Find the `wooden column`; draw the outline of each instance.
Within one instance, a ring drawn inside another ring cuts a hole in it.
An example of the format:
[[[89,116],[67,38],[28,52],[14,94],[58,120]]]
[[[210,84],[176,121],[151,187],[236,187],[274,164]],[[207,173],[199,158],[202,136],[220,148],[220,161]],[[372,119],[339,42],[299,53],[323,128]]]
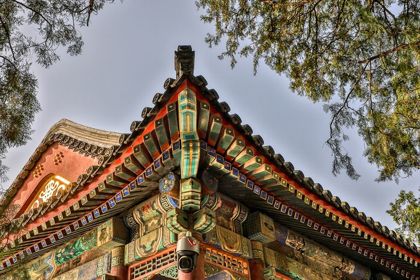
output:
[[[252,260],[249,262],[250,270],[251,280],[264,280],[263,273],[264,269],[264,265],[262,260],[258,259],[254,259],[256,260]]]
[[[114,276],[116,280],[127,280],[128,278],[128,267],[122,266],[116,266],[112,268],[111,269],[111,276]]]
[[[264,268],[265,270],[264,259],[263,245],[261,242],[257,241],[251,241],[252,248],[254,259],[249,262],[250,270],[251,280],[264,280],[263,274]]]
[[[114,276],[116,280],[124,280],[128,279],[128,267],[124,267],[124,246],[120,246],[113,249],[111,255],[112,255],[111,268],[110,276]]]

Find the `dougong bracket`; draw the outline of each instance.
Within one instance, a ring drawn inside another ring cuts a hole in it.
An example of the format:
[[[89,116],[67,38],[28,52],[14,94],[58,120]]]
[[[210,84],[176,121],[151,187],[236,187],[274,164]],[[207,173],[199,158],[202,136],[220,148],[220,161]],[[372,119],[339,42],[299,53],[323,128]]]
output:
[[[180,168],[181,170],[181,179],[192,178],[196,178],[198,170],[200,149],[199,146],[199,140],[197,130],[197,103],[195,93],[191,89],[187,88],[178,95],[179,116],[179,122],[182,150],[182,155]]]

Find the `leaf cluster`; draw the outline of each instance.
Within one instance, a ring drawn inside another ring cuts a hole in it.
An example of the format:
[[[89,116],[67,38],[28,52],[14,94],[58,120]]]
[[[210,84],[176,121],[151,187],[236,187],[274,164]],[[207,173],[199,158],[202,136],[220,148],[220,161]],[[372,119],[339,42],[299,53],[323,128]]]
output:
[[[399,194],[398,198],[395,201],[395,203],[390,203],[391,209],[386,212],[391,215],[393,219],[400,227],[396,229],[397,233],[407,237],[410,241],[419,244],[420,238],[420,197],[416,197],[412,191],[408,192],[402,190]]]
[[[67,47],[67,53],[71,55],[78,55],[82,52],[83,40],[78,28],[89,24],[91,15],[96,13],[103,8],[105,4],[113,2],[113,0],[3,0],[0,4],[0,184],[5,182],[7,169],[2,163],[8,148],[23,145],[30,139],[31,127],[35,114],[40,111],[40,105],[36,97],[37,89],[37,79],[31,71],[31,65],[34,60],[42,66],[47,68],[60,59],[57,53],[58,47]]]
[[[202,21],[215,24],[215,33],[207,36],[206,41],[210,46],[225,42],[226,49],[219,58],[230,58],[232,68],[237,62],[237,56],[253,56],[255,74],[260,61],[264,61],[271,69],[280,74],[286,74],[290,80],[290,89],[300,95],[305,96],[314,102],[326,102],[324,109],[331,114],[330,136],[326,143],[331,149],[333,157],[333,175],[337,174],[344,169],[351,178],[355,179],[359,177],[343,144],[349,137],[344,133],[347,128],[356,127],[365,144],[364,154],[370,162],[378,166],[380,173],[378,181],[393,180],[397,181],[402,176],[410,176],[419,167],[419,139],[420,49],[420,2],[415,0],[366,0],[362,1],[342,0],[290,0],[268,1],[238,0],[197,0],[197,8],[205,10]]]

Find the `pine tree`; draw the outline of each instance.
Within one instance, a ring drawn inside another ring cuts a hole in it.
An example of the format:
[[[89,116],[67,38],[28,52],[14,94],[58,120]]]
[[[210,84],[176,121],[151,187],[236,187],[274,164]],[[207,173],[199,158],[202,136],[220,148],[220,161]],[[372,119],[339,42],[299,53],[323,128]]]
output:
[[[403,176],[411,176],[419,167],[419,135],[420,122],[419,118],[420,98],[420,2],[413,0],[364,0],[360,1],[340,0],[288,0],[266,1],[242,0],[198,0],[196,6],[205,10],[202,21],[216,24],[215,34],[208,34],[206,40],[210,46],[225,43],[226,49],[219,58],[230,58],[232,68],[236,64],[238,56],[253,57],[255,74],[261,61],[265,62],[271,69],[280,74],[285,74],[290,80],[290,89],[300,95],[305,96],[314,102],[325,102],[324,109],[331,114],[330,135],[325,143],[331,148],[333,156],[333,174],[337,174],[344,169],[353,180],[359,177],[348,153],[343,147],[343,141],[349,140],[344,129],[356,127],[365,144],[364,154],[370,163],[376,164],[380,173],[377,181],[397,180]]]
[[[81,54],[83,43],[82,37],[77,28],[88,25],[92,14],[96,14],[107,3],[113,2],[113,0],[57,0],[53,1],[45,0],[9,0],[0,2],[0,184],[7,180],[6,173],[8,168],[1,163],[4,158],[8,148],[21,146],[30,139],[31,127],[35,114],[40,111],[40,105],[36,97],[37,89],[37,78],[31,71],[31,65],[34,60],[42,66],[47,68],[60,59],[56,50],[60,47],[67,47],[67,53],[73,56]],[[36,30],[36,35],[24,33],[30,29]]]

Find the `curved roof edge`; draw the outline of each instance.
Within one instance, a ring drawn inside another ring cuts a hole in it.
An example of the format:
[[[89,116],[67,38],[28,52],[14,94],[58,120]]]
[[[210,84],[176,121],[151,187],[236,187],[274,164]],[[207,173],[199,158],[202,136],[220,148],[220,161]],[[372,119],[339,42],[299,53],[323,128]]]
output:
[[[22,185],[37,161],[52,143],[59,142],[65,138],[69,139],[73,139],[78,142],[101,148],[101,150],[109,149],[115,146],[120,146],[122,133],[107,131],[93,128],[76,123],[67,119],[61,119],[50,128],[40,143],[9,187],[3,196],[0,200],[0,205],[7,203],[13,198],[17,191]],[[86,150],[84,151],[87,155],[96,156],[100,155],[97,153],[92,153]],[[71,147],[68,142],[67,145],[69,148],[78,149],[77,145]]]
[[[120,133],[102,130],[93,128],[76,123],[67,119],[62,119],[52,126],[45,136],[41,143],[41,145],[47,141],[51,135],[62,134],[90,144],[99,146],[107,148],[116,145],[120,145],[119,139],[123,133]]]

